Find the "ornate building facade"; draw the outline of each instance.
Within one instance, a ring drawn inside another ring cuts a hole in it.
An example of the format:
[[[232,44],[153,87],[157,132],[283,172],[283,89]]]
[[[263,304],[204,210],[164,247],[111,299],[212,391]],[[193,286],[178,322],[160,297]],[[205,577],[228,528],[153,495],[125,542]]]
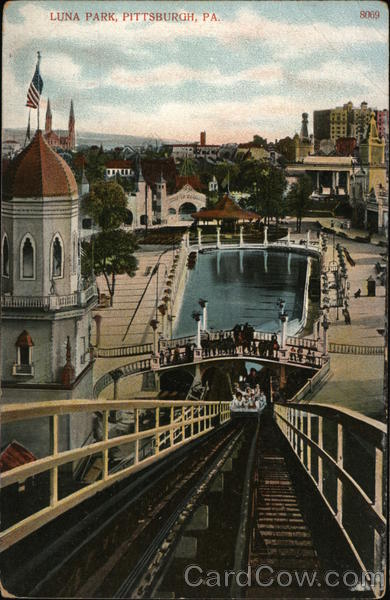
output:
[[[71,100],[68,124],[68,131],[66,135],[62,135],[52,130],[52,114],[50,102],[48,98],[45,123],[45,131],[44,136],[49,146],[66,150],[74,150],[76,146],[75,118],[74,113],[73,99]]]
[[[79,199],[77,186],[73,173],[66,163],[49,145],[41,131],[37,131],[31,142],[9,165],[4,175],[1,214],[2,339],[1,366],[2,398],[5,402],[25,402],[74,398],[92,398],[93,384],[93,360],[91,352],[92,309],[97,303],[96,285],[92,282],[83,282],[81,275],[79,240]],[[82,422],[77,415],[64,417],[61,447],[75,447],[90,429],[90,421]],[[33,431],[27,430],[16,434],[12,430],[8,433],[36,453]]]

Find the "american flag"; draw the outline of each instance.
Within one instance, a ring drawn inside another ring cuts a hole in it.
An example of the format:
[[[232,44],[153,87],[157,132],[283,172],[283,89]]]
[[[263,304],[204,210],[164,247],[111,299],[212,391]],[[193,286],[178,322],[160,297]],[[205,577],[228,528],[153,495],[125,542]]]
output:
[[[34,75],[29,87],[27,94],[27,99],[26,106],[30,107],[35,109],[38,108],[40,96],[43,88],[43,81],[40,75],[39,69],[40,56],[38,52],[38,59]]]

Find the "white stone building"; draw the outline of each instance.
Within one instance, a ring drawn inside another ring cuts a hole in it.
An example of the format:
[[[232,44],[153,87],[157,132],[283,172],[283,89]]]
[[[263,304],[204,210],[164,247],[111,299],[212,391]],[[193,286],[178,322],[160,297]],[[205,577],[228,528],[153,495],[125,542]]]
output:
[[[81,278],[79,244],[79,200],[77,186],[73,173],[65,162],[46,142],[41,131],[37,131],[32,141],[9,165],[4,175],[1,211],[1,255],[2,307],[1,366],[2,398],[4,402],[23,402],[77,398],[92,398],[93,384],[93,361],[90,351],[91,346],[92,308],[97,304],[97,293],[95,284],[85,285]],[[74,447],[83,441],[90,430],[91,418],[64,417],[60,443],[62,447]],[[27,429],[19,433],[18,441],[34,451],[34,432]],[[9,436],[16,435],[9,429]]]

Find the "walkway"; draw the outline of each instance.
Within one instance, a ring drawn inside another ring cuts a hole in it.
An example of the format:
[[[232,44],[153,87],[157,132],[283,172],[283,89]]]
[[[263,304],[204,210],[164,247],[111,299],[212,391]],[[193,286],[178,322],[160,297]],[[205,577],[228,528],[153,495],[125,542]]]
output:
[[[123,338],[151,276],[152,271],[165,247],[162,246],[149,251],[141,250],[135,254],[139,262],[137,273],[131,278],[125,274],[117,277],[116,290],[112,307],[103,309],[97,309],[93,312],[102,316],[101,329],[100,347],[115,347],[124,345],[149,343],[153,342],[153,332],[149,324],[155,316],[156,292],[157,277],[154,275],[143,298],[136,315],[123,341]],[[123,358],[97,359],[94,370],[94,381],[98,380],[104,373],[122,366],[124,362]],[[162,265],[159,270],[159,299],[164,288],[165,278],[165,268],[169,270],[173,261],[173,253],[168,251],[160,257]],[[98,278],[97,283],[101,292],[107,293],[106,279],[102,276]],[[135,361],[141,357],[133,357]]]
[[[329,342],[350,344],[380,346],[384,344],[383,336],[377,331],[385,328],[385,288],[377,284],[375,297],[368,297],[366,280],[370,275],[376,280],[375,264],[384,260],[380,253],[384,253],[385,249],[373,244],[362,243],[342,238],[335,235],[335,243],[347,248],[356,265],[352,266],[346,261],[350,291],[348,300],[351,325],[346,325],[340,308],[338,321],[336,320],[337,312],[335,308],[331,309],[329,315],[331,323],[328,333]],[[370,355],[360,356],[331,353],[330,357],[331,363],[331,375],[326,383],[311,402],[335,404],[358,411],[374,418],[383,418],[385,400],[383,396],[384,372],[384,355]],[[325,260],[326,265],[333,259],[333,236],[328,235],[328,247]],[[355,298],[353,294],[361,288],[361,298]],[[304,222],[305,227],[313,227],[313,223]],[[319,219],[325,226],[329,219]],[[337,251],[334,256],[337,260]]]
[[[263,414],[261,425],[261,433],[258,454],[261,458],[258,463],[257,503],[255,507],[254,522],[254,535],[249,558],[249,562],[254,573],[259,565],[267,565],[260,580],[265,582],[271,578],[269,569],[273,569],[273,578],[280,570],[300,573],[304,570],[310,571],[319,571],[320,563],[309,528],[302,511],[281,447],[281,437],[270,415]],[[298,589],[293,585],[283,590],[283,596],[296,597]],[[246,597],[253,598],[259,596],[259,587],[253,582],[254,587],[249,590]],[[275,589],[276,595],[280,594],[282,588],[276,585]],[[264,587],[269,596],[270,587]],[[307,588],[304,593],[307,597]]]

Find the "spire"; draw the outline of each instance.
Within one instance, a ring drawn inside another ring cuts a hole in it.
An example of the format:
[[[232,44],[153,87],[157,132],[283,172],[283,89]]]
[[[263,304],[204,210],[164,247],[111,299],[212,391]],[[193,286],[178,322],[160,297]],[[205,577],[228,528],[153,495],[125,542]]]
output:
[[[50,103],[50,99],[48,99],[47,106],[46,114],[45,127],[45,134],[47,134],[51,132],[52,130],[52,115]]]
[[[66,363],[62,370],[61,379],[62,384],[66,386],[70,385],[74,379],[75,375],[75,370],[71,362],[71,353],[70,338],[71,337],[67,336],[66,357]]]
[[[71,100],[70,109],[69,122],[72,121],[73,121],[73,124],[75,120],[74,111],[73,100]]]
[[[73,150],[75,149],[76,143],[75,122],[74,108],[73,104],[73,100],[71,100],[70,106],[70,110],[68,126],[68,149]]]

